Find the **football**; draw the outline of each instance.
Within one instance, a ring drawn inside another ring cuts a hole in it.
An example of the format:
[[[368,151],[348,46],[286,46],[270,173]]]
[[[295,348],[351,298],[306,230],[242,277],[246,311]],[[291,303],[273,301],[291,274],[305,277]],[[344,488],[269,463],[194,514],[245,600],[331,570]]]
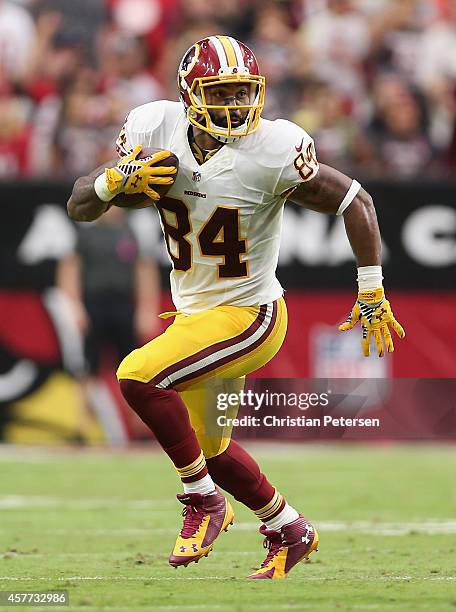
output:
[[[154,204],[154,201],[146,195],[141,193],[137,194],[128,194],[120,193],[111,202],[111,204],[121,208],[138,209],[148,207]],[[173,168],[177,170],[175,174],[169,174],[174,178],[176,178],[179,166],[179,161],[175,154],[171,153],[168,157],[155,165]],[[144,148],[140,153],[138,158],[143,160],[162,150],[157,148]],[[174,183],[167,185],[153,185],[153,189],[159,193],[160,197],[165,196]]]

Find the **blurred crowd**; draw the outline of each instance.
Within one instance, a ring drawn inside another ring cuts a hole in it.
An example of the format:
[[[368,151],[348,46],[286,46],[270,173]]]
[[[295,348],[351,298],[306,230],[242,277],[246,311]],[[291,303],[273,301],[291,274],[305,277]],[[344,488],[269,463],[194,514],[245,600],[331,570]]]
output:
[[[83,174],[114,156],[113,143],[129,109],[155,99],[177,99],[176,70],[180,57],[193,42],[209,34],[226,33],[246,42],[255,52],[267,81],[265,118],[285,117],[297,122],[315,138],[319,160],[357,176],[401,178],[450,177],[456,165],[456,0],[156,0],[0,0],[0,180],[25,177],[69,178]]]

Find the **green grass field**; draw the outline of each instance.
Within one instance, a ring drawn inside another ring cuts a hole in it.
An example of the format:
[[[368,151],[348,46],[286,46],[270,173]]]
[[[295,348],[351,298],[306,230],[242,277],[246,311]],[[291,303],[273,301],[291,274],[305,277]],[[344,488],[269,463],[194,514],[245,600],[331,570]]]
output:
[[[196,565],[176,570],[167,565],[167,557],[181,522],[181,506],[173,497],[180,489],[174,472],[163,455],[157,451],[121,453],[86,451],[51,452],[0,448],[0,590],[33,591],[68,589],[71,600],[67,610],[215,610],[254,611],[275,610],[456,610],[456,448],[441,446],[260,446],[250,447],[269,476],[293,504],[315,522],[320,532],[321,546],[310,562],[300,564],[285,581],[248,582],[244,578],[265,556],[255,519],[247,510],[235,503],[236,523],[227,534],[221,535],[213,553]]]

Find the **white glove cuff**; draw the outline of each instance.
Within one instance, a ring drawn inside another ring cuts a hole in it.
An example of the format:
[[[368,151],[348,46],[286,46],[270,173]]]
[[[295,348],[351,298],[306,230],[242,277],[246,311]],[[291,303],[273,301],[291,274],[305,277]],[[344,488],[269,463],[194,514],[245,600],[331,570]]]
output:
[[[383,287],[382,282],[383,278],[382,271],[382,266],[375,265],[377,266],[366,266],[357,268],[358,274],[357,278],[359,291],[374,290]]]
[[[114,198],[116,194],[111,193],[107,185],[105,172],[104,172],[96,178],[94,184],[94,189],[99,199],[104,202],[109,202]]]

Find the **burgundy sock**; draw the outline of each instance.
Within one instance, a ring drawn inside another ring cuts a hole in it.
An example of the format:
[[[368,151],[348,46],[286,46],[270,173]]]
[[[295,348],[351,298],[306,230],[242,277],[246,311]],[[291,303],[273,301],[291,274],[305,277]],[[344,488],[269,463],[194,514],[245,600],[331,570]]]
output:
[[[144,383],[123,378],[120,382],[121,392],[130,406],[150,429],[175,466],[181,468],[188,466],[198,458],[201,453],[201,448],[191,424],[186,406],[177,392],[171,389],[161,389],[149,383]],[[205,466],[197,475],[183,480],[190,482],[200,479],[209,472]]]
[[[264,507],[270,502],[275,494],[275,489],[261,472],[257,463],[236,441],[231,440],[227,449],[221,454],[206,460],[209,473],[216,484],[231,494],[239,501],[254,511]]]

